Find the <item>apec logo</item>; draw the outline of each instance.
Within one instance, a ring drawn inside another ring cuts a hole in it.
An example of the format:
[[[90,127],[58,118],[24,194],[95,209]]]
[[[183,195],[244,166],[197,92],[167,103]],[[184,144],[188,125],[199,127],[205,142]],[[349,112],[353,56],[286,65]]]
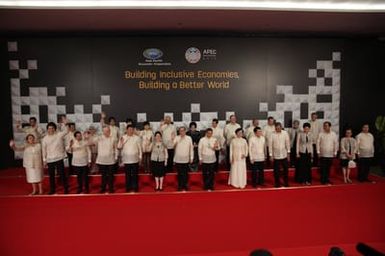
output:
[[[159,49],[155,48],[150,48],[148,49],[147,49],[143,51],[143,55],[146,59],[155,60],[159,59],[163,56],[163,52]]]
[[[188,62],[192,64],[198,63],[201,58],[201,53],[199,49],[195,47],[191,47],[187,49],[185,53],[185,57],[187,61]]]

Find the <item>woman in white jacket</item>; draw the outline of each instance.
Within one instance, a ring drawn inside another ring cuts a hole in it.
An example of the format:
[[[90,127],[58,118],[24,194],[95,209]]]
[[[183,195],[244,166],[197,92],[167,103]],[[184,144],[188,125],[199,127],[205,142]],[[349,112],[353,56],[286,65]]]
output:
[[[42,151],[40,143],[36,143],[34,135],[28,134],[26,138],[26,142],[24,146],[20,147],[16,146],[15,142],[11,139],[10,144],[11,148],[16,151],[24,151],[23,158],[23,166],[25,169],[27,182],[32,184],[32,193],[29,195],[43,194],[42,182],[44,174],[43,175],[43,170]]]

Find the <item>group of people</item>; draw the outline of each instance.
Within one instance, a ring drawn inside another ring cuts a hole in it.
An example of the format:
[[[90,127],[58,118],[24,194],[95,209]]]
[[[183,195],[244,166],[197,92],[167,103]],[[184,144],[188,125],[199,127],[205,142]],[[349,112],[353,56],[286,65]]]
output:
[[[331,128],[331,123],[319,121],[316,113],[311,113],[311,120],[303,124],[301,130],[299,121],[294,121],[292,127],[285,130],[280,122],[276,122],[273,117],[268,117],[266,126],[260,127],[257,119],[244,131],[238,123],[235,115],[231,115],[224,129],[220,128],[218,119],[213,119],[211,127],[202,132],[198,131],[196,122],[191,122],[188,129],[183,126],[177,128],[173,123],[170,116],[165,116],[160,125],[158,130],[154,132],[149,122],[143,122],[143,130],[138,130],[132,119],[126,119],[126,131],[122,135],[114,117],[110,117],[107,121],[105,113],[101,114],[102,131],[99,135],[93,126],[83,133],[76,130],[75,124],[62,117],[58,125],[52,122],[48,123],[46,133],[39,127],[35,118],[31,117],[28,126],[22,128],[19,122],[15,128],[26,133],[26,143],[19,147],[12,139],[9,145],[15,150],[24,150],[23,165],[26,171],[27,182],[32,184],[32,194],[43,194],[43,167],[48,167],[50,189],[49,194],[56,193],[56,174],[59,175],[65,194],[69,192],[68,176],[64,166],[64,159],[68,158],[69,174],[77,174],[78,184],[77,193],[89,193],[89,173],[98,170],[102,177],[100,192],[114,193],[114,176],[120,165],[125,167],[125,187],[127,192],[139,190],[139,166],[142,165],[145,172],[151,172],[154,177],[156,191],[162,191],[164,178],[167,172],[171,172],[175,166],[177,172],[178,190],[188,191],[189,171],[196,171],[201,166],[204,190],[214,190],[215,174],[218,170],[220,155],[224,152],[229,172],[228,184],[236,188],[245,188],[247,184],[247,169],[251,169],[251,183],[253,187],[264,186],[264,172],[266,165],[272,165],[274,172],[274,186],[281,187],[283,175],[283,186],[289,186],[288,170],[290,165],[295,167],[295,181],[304,185],[312,185],[312,166],[320,166],[320,179],[322,184],[330,184],[329,175],[333,160],[339,151],[345,183],[351,183],[350,169],[354,167],[358,157],[358,181],[367,181],[371,162],[374,154],[374,141],[367,124],[363,125],[362,132],[353,138],[352,129],[346,129],[344,136],[339,143],[337,135]]]

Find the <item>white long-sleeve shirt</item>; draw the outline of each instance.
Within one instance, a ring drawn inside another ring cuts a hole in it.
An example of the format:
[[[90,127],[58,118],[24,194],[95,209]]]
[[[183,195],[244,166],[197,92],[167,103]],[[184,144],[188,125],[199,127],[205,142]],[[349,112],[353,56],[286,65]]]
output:
[[[215,163],[216,161],[216,159],[215,150],[220,146],[217,143],[217,139],[213,137],[208,138],[206,135],[205,137],[201,138],[198,145],[198,150],[199,160],[203,162],[204,163]],[[218,145],[218,146],[216,147],[215,143],[216,144]]]
[[[43,161],[47,163],[52,163],[61,160],[63,160],[66,156],[65,148],[64,143],[64,136],[69,132],[65,131],[60,131],[62,132],[55,132],[55,133],[51,135],[47,134],[42,140]]]
[[[249,141],[251,137],[255,136],[254,130],[256,126],[250,125],[247,129],[245,133],[245,136],[248,141]]]
[[[263,134],[265,138],[266,142],[269,148],[270,139],[273,132],[275,132],[275,125],[267,125],[263,127]]]
[[[289,154],[291,149],[290,144],[290,139],[288,134],[286,131],[282,130],[281,132],[273,132],[270,137],[269,142],[269,151],[270,157],[274,157],[273,158],[278,160],[283,159],[288,157],[288,152]]]
[[[219,148],[216,150],[218,150],[224,147],[226,141],[224,137],[224,133],[223,129],[218,126],[216,127],[211,127],[212,131],[213,129],[213,133],[212,137],[216,138],[219,144]]]
[[[177,163],[188,163],[193,161],[194,157],[194,150],[192,141],[191,137],[186,135],[182,137],[182,136],[179,135],[174,138],[175,151],[174,154],[174,162]]]
[[[224,138],[225,136],[227,146],[229,146],[231,143],[232,139],[236,137],[235,131],[239,128],[241,128],[241,127],[238,123],[232,124],[234,123],[227,123],[224,130]]]
[[[111,165],[115,164],[118,158],[118,154],[116,142],[115,138],[111,136],[107,137],[103,135],[102,135],[95,139],[95,144],[96,142],[98,152],[97,155],[96,164],[105,165]]]
[[[320,133],[318,137],[317,144],[317,152],[320,156],[321,157],[327,157],[331,158],[336,156],[339,147],[338,142],[338,138],[335,132],[333,131],[328,132],[330,133],[322,132]]]
[[[313,155],[313,143],[312,139],[313,139],[312,135],[310,132],[306,133],[302,131],[303,132],[299,132],[297,136],[297,142],[296,140],[297,145],[296,150],[296,154],[298,155],[301,153],[305,154],[306,153]]]
[[[163,124],[160,128],[160,132],[162,133],[163,143],[166,145],[167,149],[173,149],[174,147],[174,145],[172,137],[176,135],[176,127],[172,124]]]
[[[317,143],[318,137],[321,132],[322,132],[323,128],[323,123],[322,125],[321,121],[317,120],[314,121],[310,120],[309,122],[311,126],[310,131],[312,135],[312,143],[315,144]]]
[[[72,165],[75,166],[81,167],[86,166],[90,163],[91,163],[91,151],[87,141],[83,140],[79,141],[75,139],[74,140],[73,144],[70,148],[73,155],[72,161]]]
[[[266,158],[266,140],[264,136],[259,136],[261,137],[256,136],[252,136],[249,140],[249,154],[250,162],[260,162],[265,160]]]
[[[240,161],[245,160],[245,159],[241,157],[243,156],[246,158],[248,155],[248,148],[247,141],[243,138],[237,138],[237,137],[233,139],[230,145],[230,160],[233,161]]]
[[[352,157],[351,159],[355,159],[355,155],[357,154],[357,142],[353,137],[347,138],[349,137],[345,137],[341,139],[340,146],[340,158],[343,159],[348,159],[349,150]]]
[[[36,143],[34,144],[27,144],[24,146],[23,161],[23,167],[28,168],[32,168],[38,170],[42,170],[43,165],[42,162],[42,151],[40,143]]]
[[[20,128],[16,129],[20,132],[24,132],[26,135],[31,134],[35,137],[35,141],[38,142],[40,142],[44,135],[44,130],[37,125],[33,127],[32,126],[28,126],[23,128],[18,127]]]
[[[140,137],[142,141],[142,151],[145,153],[151,152],[151,147],[153,139],[153,135],[154,135],[152,130],[150,129],[148,130],[144,130],[140,131]]]
[[[369,133],[360,132],[356,137],[358,149],[358,153],[359,157],[365,157],[370,158],[374,156],[374,138],[372,134],[368,132]]]
[[[142,149],[140,137],[136,135],[129,136],[126,134],[127,135],[123,135],[118,144],[118,149],[121,149],[122,161],[125,164],[131,164],[140,162],[142,158]]]
[[[70,144],[71,140],[75,140],[74,133],[75,132],[69,131],[64,137],[64,141],[66,152],[71,153]]]

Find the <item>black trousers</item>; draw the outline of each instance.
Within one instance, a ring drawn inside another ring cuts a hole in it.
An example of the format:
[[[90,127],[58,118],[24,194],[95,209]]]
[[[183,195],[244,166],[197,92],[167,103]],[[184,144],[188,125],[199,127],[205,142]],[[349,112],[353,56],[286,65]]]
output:
[[[313,166],[318,167],[320,163],[319,162],[319,157],[317,151],[316,144],[313,144]]]
[[[69,171],[69,175],[73,175],[74,173],[74,169],[72,163],[73,154],[72,153],[68,153],[67,151],[66,155],[67,154]]]
[[[312,181],[312,177],[311,168],[312,170],[311,154],[307,153],[300,153],[300,156],[298,166],[298,182],[301,183],[309,182],[310,184]]]
[[[114,192],[114,178],[115,164],[109,165],[102,165],[98,164],[99,170],[100,171],[102,175],[101,192],[102,193],[104,193],[106,190],[107,182],[108,184],[109,192],[112,193]]]
[[[214,168],[215,172],[218,172],[219,168],[219,158],[220,150],[215,150],[216,161],[215,164]]]
[[[87,166],[74,166],[74,169],[77,174],[77,178],[78,184],[77,193],[81,193],[83,190],[83,186],[84,184],[84,189],[88,194],[89,190],[89,167]]]
[[[364,181],[368,181],[368,175],[369,175],[372,158],[364,157],[360,157],[358,160],[358,181],[362,182]]]
[[[330,183],[329,177],[330,175],[330,169],[332,164],[333,158],[331,157],[322,157],[319,159],[320,163],[320,178],[321,184],[326,184]]]
[[[126,187],[126,191],[129,192],[130,190],[134,190],[136,193],[138,190],[138,179],[139,175],[138,174],[139,168],[139,164],[138,163],[135,163],[131,164],[125,164],[125,169]]]
[[[252,184],[253,187],[256,187],[256,185],[264,185],[264,161],[256,161],[252,164],[251,165]]]
[[[166,170],[168,172],[172,172],[173,168],[173,163],[174,153],[174,149],[167,149],[168,153],[168,156]]]
[[[178,190],[187,190],[188,188],[188,181],[189,177],[188,174],[189,168],[189,164],[187,163],[176,163],[177,174],[178,184]]]
[[[48,193],[52,194],[56,192],[55,172],[56,169],[61,179],[61,182],[64,188],[64,193],[67,194],[68,194],[69,191],[68,180],[66,173],[65,172],[63,159],[58,161],[50,163],[47,163],[48,167],[49,178],[50,182],[50,192]]]
[[[203,185],[203,189],[206,190],[210,189],[212,190],[214,189],[215,171],[215,167],[216,163],[202,163],[202,169]]]
[[[287,186],[288,186],[288,159],[286,158],[282,159],[274,159],[274,171],[275,187],[277,187],[281,186],[280,179],[280,169],[282,166],[283,170],[283,175],[284,185]]]

